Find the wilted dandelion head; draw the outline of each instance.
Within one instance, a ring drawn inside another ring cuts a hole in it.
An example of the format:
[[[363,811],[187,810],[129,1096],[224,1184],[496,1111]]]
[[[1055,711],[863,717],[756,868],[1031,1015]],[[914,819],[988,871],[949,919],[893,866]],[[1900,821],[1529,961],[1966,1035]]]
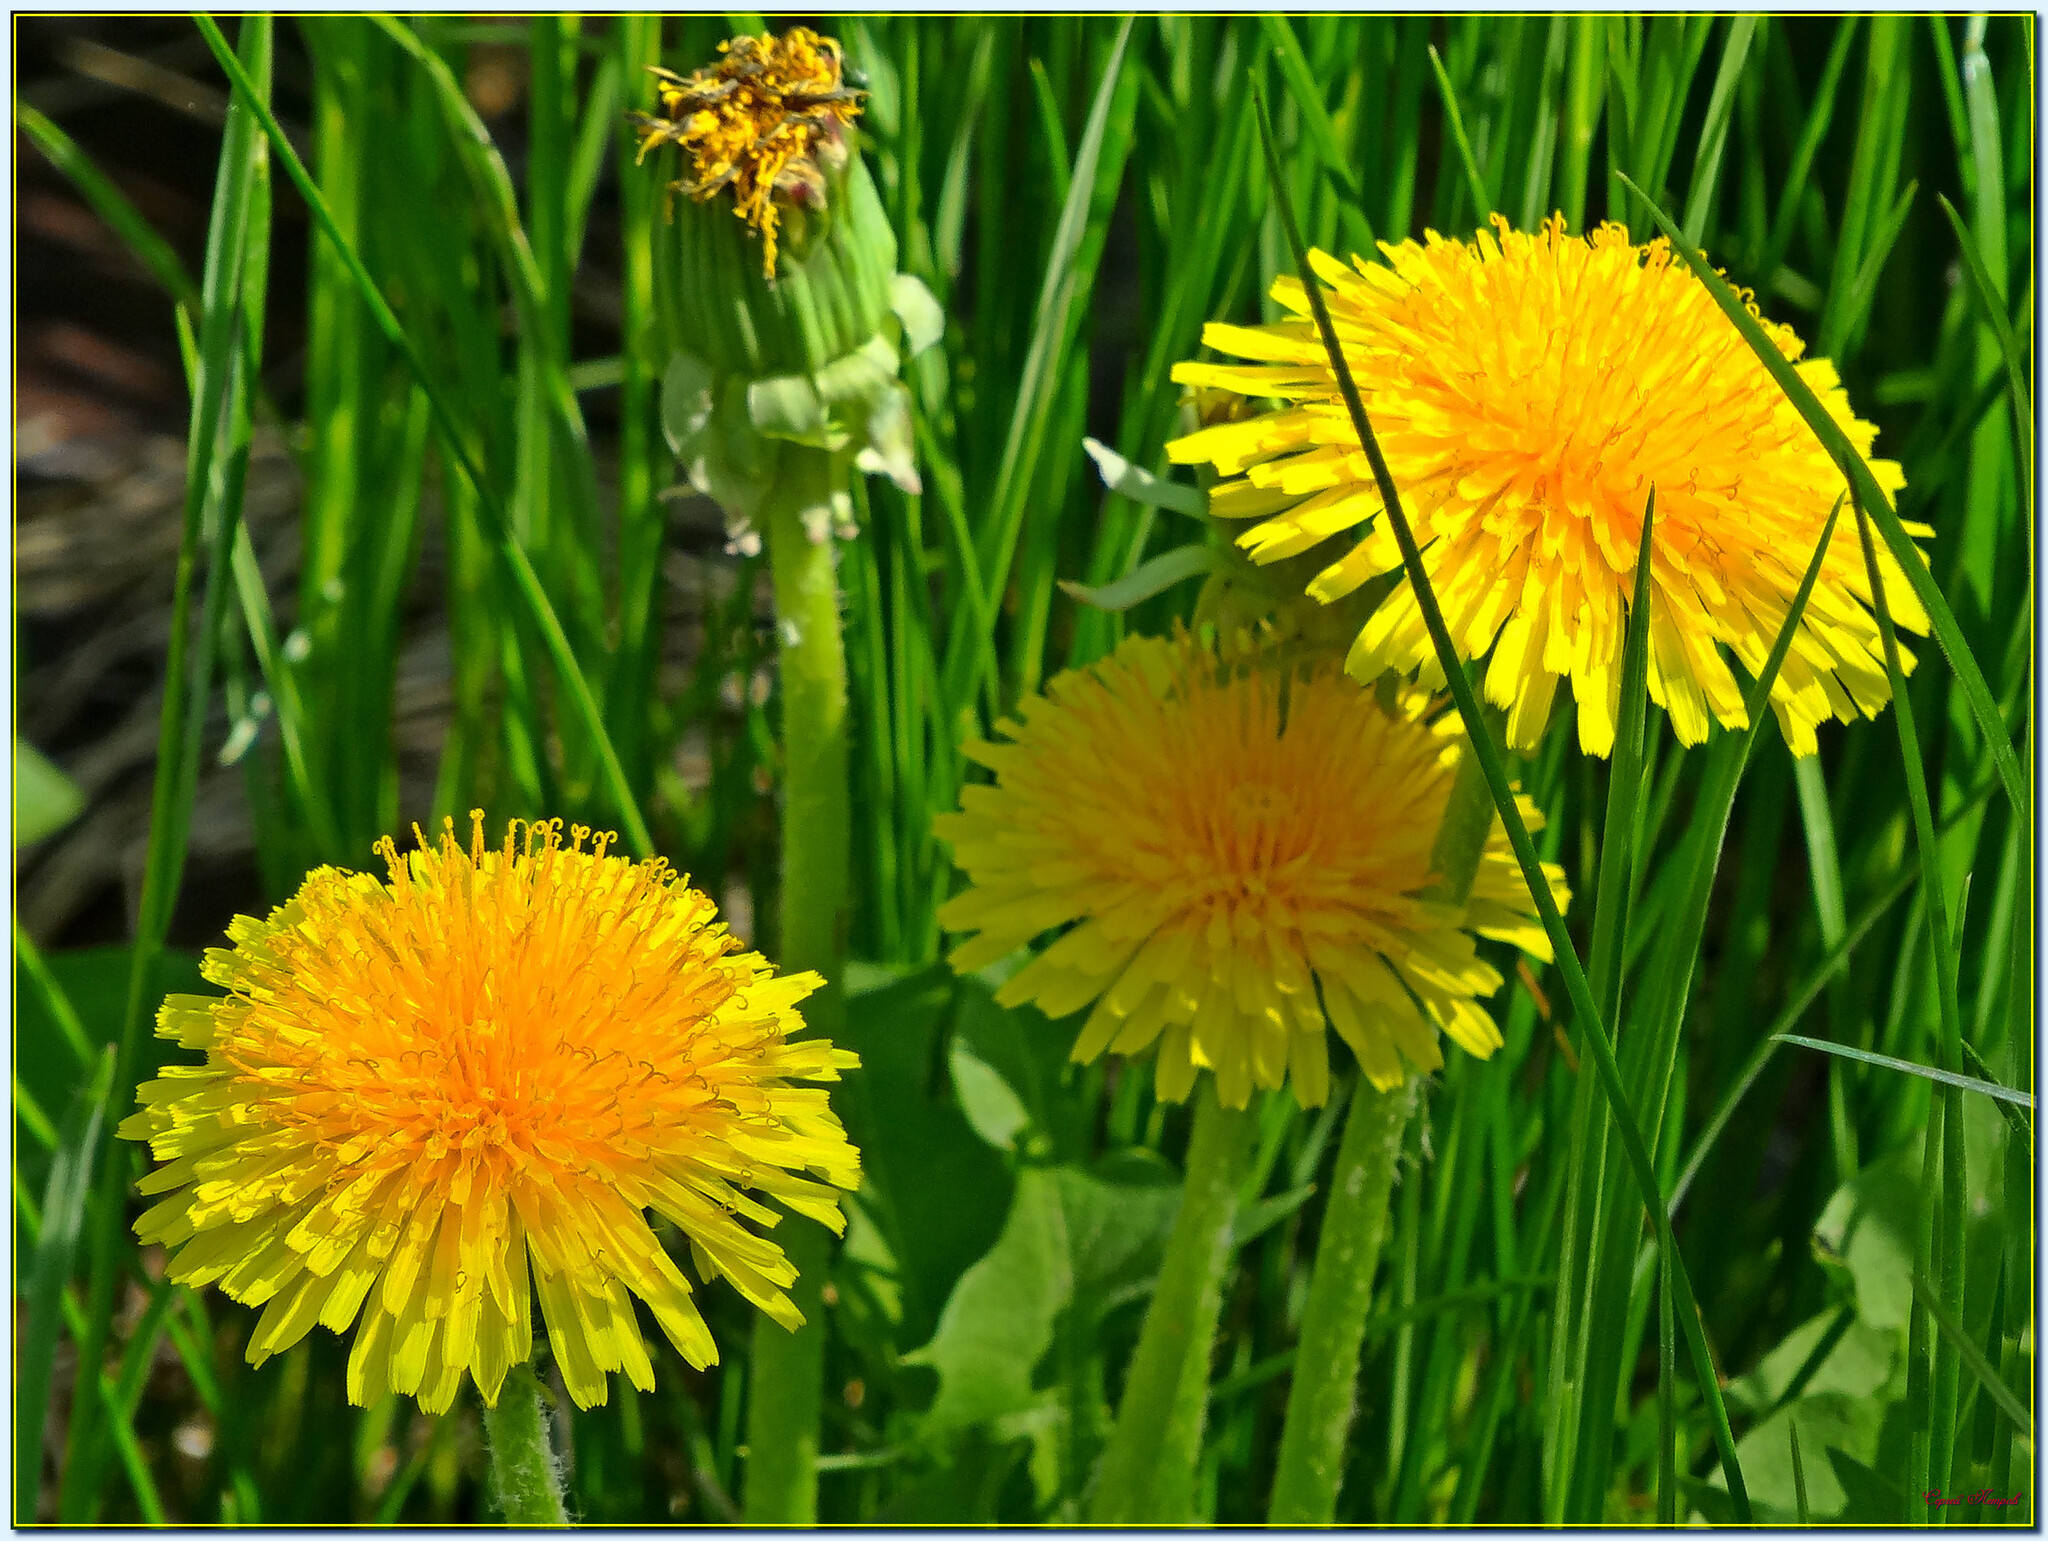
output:
[[[843,60],[838,42],[798,26],[779,37],[743,35],[720,45],[721,61],[686,77],[655,67],[660,115],[633,114],[641,136],[641,157],[660,143],[678,144],[689,164],[675,188],[702,203],[730,188],[736,213],[763,236],[765,275],[775,277],[778,222],[777,196],[798,203],[821,204],[825,195],[824,169],[845,163],[844,127],[858,114],[862,93],[842,85]]]
[[[1440,1065],[1437,1030],[1482,1058],[1502,1041],[1481,1002],[1501,986],[1500,975],[1475,955],[1475,932],[1549,956],[1529,895],[1497,826],[1465,905],[1432,899],[1431,857],[1462,744],[1428,719],[1429,697],[1410,689],[1391,707],[1344,676],[1331,655],[1306,664],[1235,648],[1220,652],[1184,634],[1173,640],[1133,638],[1097,666],[1065,672],[1003,728],[1011,742],[969,747],[998,783],[962,789],[962,810],[936,821],[973,885],[939,911],[948,930],[979,932],[951,955],[956,969],[978,969],[1052,930],[1069,929],[1002,986],[997,1000],[1064,1016],[1094,1003],[1072,1052],[1076,1061],[1159,1046],[1157,1090],[1183,1100],[1202,1066],[1213,1069],[1221,1103],[1242,1108],[1254,1086],[1278,1088],[1289,1075],[1303,1105],[1323,1103],[1329,1082],[1325,1025],[1334,1026],[1379,1088]],[[1562,872],[1548,871],[1562,903]]]
[[[389,880],[324,867],[266,920],[238,919],[203,968],[227,997],[170,996],[159,1015],[159,1033],[207,1056],[141,1087],[142,1108],[121,1129],[168,1163],[142,1180],[143,1192],[169,1194],[138,1220],[138,1235],[172,1249],[169,1277],[265,1307],[247,1349],[255,1364],[297,1342],[317,1322],[339,1333],[362,1315],[349,1366],[349,1398],[360,1404],[393,1389],[434,1413],[450,1407],[466,1370],[492,1405],[508,1369],[531,1358],[534,1290],[568,1391],[580,1406],[605,1402],[609,1370],[651,1390],[653,1373],[631,1300],[638,1294],[685,1359],[701,1368],[718,1356],[687,1282],[644,1212],[650,1208],[687,1237],[700,1277],[727,1276],[745,1297],[788,1326],[801,1319],[783,1290],[796,1276],[779,1248],[740,1223],[777,1220],[748,1190],[839,1229],[838,1188],[856,1186],[859,1160],[821,1091],[789,1083],[833,1080],[857,1059],[820,1041],[788,1041],[817,975],[779,976],[714,923],[711,901],[675,880],[664,864],[613,857],[581,827],[565,847],[557,820],[486,850],[479,812],[467,851],[448,832],[403,857],[385,840]]]
[[[1531,235],[1496,226],[1472,240],[1382,245],[1388,266],[1310,256],[1456,647],[1468,658],[1491,652],[1486,697],[1510,712],[1509,742],[1528,749],[1540,738],[1559,679],[1570,678],[1583,749],[1604,756],[1613,742],[1626,623],[1646,504],[1654,487],[1649,686],[1685,744],[1703,742],[1710,718],[1745,727],[1742,692],[1720,648],[1731,650],[1752,677],[1762,671],[1832,507],[1848,488],[1838,468],[1709,294],[1661,240],[1637,248],[1619,224],[1574,238],[1558,217]],[[1261,561],[1281,560],[1363,525],[1357,544],[1322,570],[1309,592],[1331,601],[1402,561],[1298,279],[1284,277],[1272,292],[1300,320],[1252,328],[1210,324],[1204,343],[1247,364],[1181,363],[1175,380],[1287,403],[1256,418],[1207,428],[1168,446],[1176,462],[1210,462],[1227,478],[1210,501],[1217,515],[1259,521],[1239,540]],[[1854,523],[1843,520],[1771,697],[1793,753],[1812,754],[1819,721],[1878,712],[1890,695]],[[1349,666],[1362,679],[1391,668],[1440,686],[1442,674],[1411,589],[1403,583],[1358,634]],[[1869,452],[1877,430],[1854,416],[1832,365],[1815,359],[1796,366],[1860,453]],[[1882,555],[1889,604],[1900,624],[1925,632],[1927,621],[1892,558]],[[1763,323],[1785,358],[1798,360],[1804,346],[1789,328]],[[1887,492],[1904,486],[1897,464],[1877,459],[1871,469]]]

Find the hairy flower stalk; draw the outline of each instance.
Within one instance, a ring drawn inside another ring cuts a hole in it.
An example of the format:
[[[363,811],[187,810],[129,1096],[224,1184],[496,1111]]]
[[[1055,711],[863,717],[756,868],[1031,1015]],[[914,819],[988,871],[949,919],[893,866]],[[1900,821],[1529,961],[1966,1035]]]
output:
[[[1328,651],[1231,639],[1217,644],[1187,636],[1130,639],[1104,662],[1059,676],[1002,729],[1010,742],[968,747],[998,783],[963,789],[961,811],[935,823],[974,885],[939,912],[949,930],[978,933],[953,951],[955,968],[976,969],[1057,930],[1058,938],[1002,985],[1000,1003],[1034,1002],[1054,1018],[1089,1011],[1072,1050],[1075,1060],[1156,1053],[1155,1090],[1167,1100],[1197,1099],[1182,1202],[1088,1511],[1094,1523],[1174,1522],[1188,1517],[1201,1419],[1182,1410],[1184,1382],[1205,1378],[1254,1089],[1287,1086],[1308,1107],[1329,1096],[1328,1033],[1333,1027],[1360,1062],[1359,1106],[1386,1096],[1413,1106],[1412,1076],[1441,1067],[1438,1034],[1483,1057],[1501,1041],[1483,1002],[1503,981],[1475,952],[1475,935],[1503,938],[1540,957],[1549,950],[1501,834],[1473,821],[1457,788],[1464,747],[1421,690],[1360,688]],[[1439,832],[1450,826],[1465,866],[1449,893]],[[1392,1159],[1360,1180],[1385,1195]]]
[[[323,867],[266,920],[238,919],[202,969],[226,997],[169,996],[158,1033],[206,1056],[140,1087],[141,1110],[120,1127],[164,1162],[140,1187],[163,1197],[136,1222],[139,1238],[171,1249],[167,1277],[264,1308],[246,1349],[252,1364],[292,1347],[316,1325],[355,1333],[346,1388],[358,1406],[393,1391],[445,1413],[468,1377],[488,1408],[532,1395],[535,1304],[570,1398],[584,1408],[605,1403],[612,1371],[651,1391],[654,1370],[635,1314],[636,1295],[687,1362],[701,1369],[719,1358],[688,1282],[645,1213],[650,1208],[683,1234],[700,1281],[724,1278],[767,1314],[796,1326],[796,1270],[782,1248],[746,1226],[779,1224],[760,1198],[840,1229],[837,1189],[858,1184],[858,1159],[821,1091],[790,1083],[833,1080],[858,1061],[819,1037],[791,1040],[818,975],[776,976],[758,954],[740,952],[704,896],[676,882],[664,863],[608,855],[609,836],[536,823],[488,847],[478,812],[466,849],[452,830],[402,857],[387,839],[388,880]],[[515,1471],[499,1473],[526,1521],[546,1510],[553,1468],[535,1455],[541,1416],[514,1406],[491,1424]]]
[[[920,282],[896,272],[897,244],[851,133],[863,93],[846,85],[839,44],[798,27],[779,37],[740,37],[722,46],[718,63],[687,76],[656,70],[658,113],[636,115],[645,155],[674,145],[681,162],[656,256],[656,299],[670,353],[663,386],[663,426],[691,484],[723,508],[733,549],[752,555],[766,536],[778,621],[784,769],[779,937],[784,964],[822,973],[827,983],[809,1011],[815,1025],[834,1031],[840,1016],[850,852],[846,674],[832,537],[854,537],[850,480],[855,471],[884,475],[906,492],[917,493],[908,394],[896,377],[901,360],[937,340],[943,320]],[[813,1524],[816,1518],[816,1460],[825,1339],[818,1308],[829,1238],[800,1219],[789,1227],[806,1325],[794,1333],[767,1319],[757,1324],[751,1366],[744,1514],[749,1523]]]

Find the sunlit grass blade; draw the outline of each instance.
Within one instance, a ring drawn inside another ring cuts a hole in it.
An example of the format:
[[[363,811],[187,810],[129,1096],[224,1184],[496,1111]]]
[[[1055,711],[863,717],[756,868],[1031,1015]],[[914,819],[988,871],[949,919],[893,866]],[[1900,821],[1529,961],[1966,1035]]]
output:
[[[1923,1276],[1916,1272],[1911,1279],[1916,1297],[1932,1316],[1939,1330],[1997,1408],[2012,1424],[2022,1437],[2032,1438],[2032,1419],[2026,1407],[1990,1364],[1981,1350]]]
[[[1985,734],[2012,807],[2023,815],[2031,809],[2031,798],[2001,713],[1952,612],[1921,555],[1864,460],[1794,368],[1773,345],[1759,323],[1699,251],[1689,245],[1661,209],[1630,181],[1629,188],[1642,198],[1654,221],[1738,330],[1841,469],[1861,509],[1872,519],[1931,621],[1938,644],[1948,658],[1980,730]]]
[[[1653,535],[1656,499],[1654,486],[1646,500],[1639,538],[1633,594],[1629,606],[1623,656],[1619,714],[1609,777],[1588,977],[1604,1021],[1620,1021],[1621,963],[1627,944],[1630,877],[1636,865],[1635,841],[1643,777],[1644,737],[1648,706],[1648,671]]]
[[[1896,636],[1865,511],[1859,500],[1857,525],[1894,699],[1894,711],[1922,876],[1923,906],[1927,919],[1940,1020],[1939,1051],[1947,1070],[1960,1069],[1961,1020],[1956,976],[1960,958],[1953,946],[1924,767],[1910,698],[1906,695]],[[1959,1316],[1964,1303],[1964,1229],[1967,1213],[1965,1158],[1960,1103],[1951,1089],[1941,1107],[1940,1191],[1934,1235],[1938,1243],[1935,1256],[1920,1258],[1921,1273],[1937,1271],[1945,1308]],[[1946,1480],[1955,1437],[1954,1420],[1960,1375],[1952,1353],[1935,1344],[1927,1425],[1928,1453],[1926,1485],[1937,1488]],[[1929,1132],[1929,1161],[1933,1160],[1933,1134]]]
[[[1683,222],[1688,240],[1696,244],[1704,237],[1734,104],[1736,87],[1759,18],[1753,15],[1733,16],[1694,157],[1694,169]]]
[[[1136,19],[1125,19],[1112,45],[1074,161],[1073,171],[1051,247],[1015,401],[976,548],[984,584],[980,607],[966,616],[948,635],[943,680],[944,698],[954,714],[966,707],[984,679],[993,680],[995,617],[986,606],[1005,589],[1052,408],[1063,377],[1063,357],[1079,301],[1093,281],[1093,265],[1080,262],[1085,237],[1097,217],[1098,179],[1106,164],[1119,179],[1130,142],[1127,129],[1110,142],[1112,108],[1122,87],[1125,58]]]
[[[1484,715],[1456,651],[1429,581],[1392,477],[1372,429],[1301,238],[1279,168],[1271,130],[1261,102],[1259,121],[1275,199],[1288,245],[1353,426],[1368,459],[1437,657],[1548,937],[1586,1046],[1591,1048],[1641,1199],[1670,1258],[1680,1317],[1735,1511],[1746,1523],[1750,1505],[1704,1327],[1671,1232],[1653,1166],[1631,1112],[1611,1043],[1515,798],[1504,764],[1485,727]]]
[[[1639,1006],[1630,1016],[1641,1024],[1636,1039],[1637,1109],[1645,1127],[1662,1130],[1666,1123],[1685,1016],[1708,917],[1708,909],[1737,790],[1766,716],[1771,693],[1805,613],[1828,551],[1843,503],[1836,499],[1764,667],[1744,691],[1747,727],[1726,734],[1709,750],[1707,770],[1691,817],[1689,840],[1671,860],[1667,873],[1677,876],[1677,909],[1656,923],[1660,940]],[[1607,1486],[1609,1461],[1608,1412],[1617,1395],[1628,1345],[1607,1326],[1612,1314],[1622,1309],[1635,1267],[1634,1231],[1622,1221],[1624,1207],[1619,1193],[1597,1192],[1590,1251],[1593,1259],[1580,1336],[1585,1364],[1578,1411],[1585,1423],[1575,1442],[1571,1499],[1580,1509],[1590,1509]],[[1605,1132],[1596,1127],[1585,1158],[1609,1170]]]
[[[1363,195],[1324,103],[1323,88],[1318,85],[1286,16],[1264,12],[1258,18],[1283,80],[1301,115],[1302,124],[1325,170],[1346,202],[1363,210]]]
[[[386,339],[402,354],[430,404],[449,451],[476,494],[489,537],[506,564],[515,591],[543,637],[551,659],[598,754],[629,847],[638,855],[652,855],[653,840],[607,733],[600,708],[530,560],[513,537],[499,493],[477,465],[465,437],[418,350],[399,323],[361,259],[335,226],[331,212],[268,106],[254,93],[248,74],[232,54],[211,18],[202,14],[195,19],[240,99],[250,103],[280,160],[324,233],[344,260],[353,283]]]
[[[1775,1041],[1795,1044],[1866,1064],[1912,1074],[1940,1084],[1978,1093],[2030,1109],[2035,1105],[2032,1093],[2010,1089],[1994,1081],[1956,1073],[1849,1046],[1788,1033],[1776,1035]]]
[[[1458,154],[1458,162],[1464,174],[1467,190],[1474,203],[1477,218],[1483,222],[1493,211],[1491,193],[1479,168],[1466,132],[1454,89],[1433,43],[1428,50],[1429,59],[1444,107],[1444,120]]]
[[[1777,1045],[1833,980],[1843,977],[1848,956],[1898,900],[1919,884],[1920,872],[1917,864],[1899,872],[1882,892],[1871,898],[1800,985],[1789,994],[1788,1000],[1736,1075],[1730,1080],[1728,1092],[1697,1138],[1674,1185],[1668,1207],[1674,1216],[1708,1156],[1724,1133],[1736,1109],[1776,1051]],[[1944,821],[1943,832],[1967,818],[1998,789],[1995,776],[1979,785]]]
[[[245,287],[252,281],[250,251],[268,254],[267,162],[251,110],[231,114],[220,159],[201,290],[198,357],[187,443],[186,484],[148,840],[124,1014],[111,1071],[110,1124],[131,1106],[155,966],[182,880],[216,640],[229,579],[226,561],[247,466],[248,378],[244,369]],[[133,1153],[117,1147],[97,1161],[86,1335],[80,1346],[81,1363],[98,1363],[109,1331],[121,1254],[125,1247],[126,1181]],[[66,1519],[86,1520],[98,1503],[99,1400],[85,1395],[72,1401],[70,1448],[59,1505]],[[243,22],[242,45],[250,63],[236,59],[255,103],[268,91],[272,31],[267,15]],[[193,602],[203,542],[213,547],[196,627]],[[232,452],[240,415],[241,452]]]
[[[1980,313],[1995,335],[2004,361],[2019,439],[2027,459],[2027,486],[2032,487],[2033,428],[2034,420],[2031,391],[2028,386],[2028,362],[1973,236],[1945,195],[1937,193],[1937,199],[1956,234]]]
[[[175,250],[115,184],[97,168],[65,131],[28,103],[17,99],[15,106],[15,121],[34,145],[75,185],[91,206],[174,300],[189,311],[198,310],[200,293]]]
[[[54,1360],[61,1333],[62,1303],[84,1221],[95,1159],[115,1071],[115,1054],[103,1050],[96,1073],[74,1094],[51,1165],[41,1208],[41,1228],[26,1282],[26,1311],[22,1324],[15,1381],[16,1419],[14,1514],[16,1524],[35,1524],[43,1465],[42,1454]]]

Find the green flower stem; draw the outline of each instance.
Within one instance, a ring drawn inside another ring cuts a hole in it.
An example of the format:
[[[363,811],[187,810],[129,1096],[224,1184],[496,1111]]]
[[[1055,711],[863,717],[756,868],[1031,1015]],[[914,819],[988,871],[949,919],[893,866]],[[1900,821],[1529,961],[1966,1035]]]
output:
[[[1268,1518],[1272,1525],[1326,1525],[1332,1522],[1344,1467],[1345,1445],[1354,1414],[1358,1362],[1390,1205],[1391,1190],[1406,1128],[1419,1101],[1420,1078],[1412,1077],[1392,1091],[1382,1092],[1360,1079],[1337,1157],[1298,1341]]]
[[[1189,1518],[1205,1405],[1208,1357],[1215,1332],[1237,1198],[1256,1121],[1250,1110],[1225,1110],[1217,1100],[1213,1075],[1200,1078],[1182,1200],[1126,1382],[1117,1419],[1097,1472],[1087,1518],[1093,1524],[1171,1523]],[[1202,1387],[1204,1397],[1184,1396],[1183,1389],[1189,1382]]]
[[[508,1526],[566,1528],[569,1523],[563,1502],[561,1478],[550,1443],[537,1380],[530,1363],[512,1368],[501,1387],[496,1405],[484,1409],[484,1424],[489,1454],[492,1492]]]
[[[1354,1415],[1358,1363],[1380,1252],[1386,1234],[1390,1195],[1407,1125],[1419,1104],[1420,1078],[1385,1093],[1360,1080],[1337,1156],[1299,1337],[1269,1513],[1269,1524],[1320,1525],[1332,1522],[1344,1467],[1345,1444]],[[1460,904],[1469,893],[1497,814],[1476,754],[1467,754],[1460,764],[1432,852],[1432,868],[1441,875],[1430,896]],[[1498,712],[1488,712],[1487,730],[1496,733]]]
[[[832,541],[812,542],[803,515],[824,508],[847,477],[844,459],[820,450],[783,445],[776,483],[763,509],[778,625],[784,792],[778,962],[785,972],[817,970],[827,983],[802,1006],[808,1028],[824,1037],[839,1038],[850,860],[846,671]],[[822,1295],[831,1239],[817,1223],[789,1215],[774,1233],[800,1276],[790,1293],[806,1324],[794,1334],[764,1316],[756,1320],[750,1364],[747,1465],[743,1496],[744,1519],[750,1524],[815,1525],[817,1505],[816,1462],[826,1336]]]

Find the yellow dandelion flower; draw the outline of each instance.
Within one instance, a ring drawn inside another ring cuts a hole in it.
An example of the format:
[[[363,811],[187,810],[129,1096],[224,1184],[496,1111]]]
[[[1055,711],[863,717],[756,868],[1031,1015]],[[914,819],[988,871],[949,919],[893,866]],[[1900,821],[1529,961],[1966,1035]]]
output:
[[[1626,623],[1646,501],[1655,487],[1649,687],[1686,745],[1704,741],[1711,717],[1730,727],[1747,726],[1741,690],[1720,648],[1760,674],[1845,479],[1709,294],[1660,240],[1637,248],[1618,224],[1573,238],[1559,216],[1531,235],[1499,221],[1472,240],[1382,245],[1388,265],[1310,256],[1456,647],[1468,658],[1491,653],[1486,698],[1510,711],[1509,742],[1526,750],[1540,739],[1558,680],[1570,678],[1584,750],[1605,756],[1613,743]],[[1168,445],[1174,461],[1211,464],[1228,479],[1211,496],[1215,514],[1261,521],[1239,539],[1261,561],[1282,560],[1363,525],[1357,545],[1324,568],[1309,592],[1327,603],[1402,563],[1298,278],[1284,277],[1272,293],[1298,320],[1254,328],[1210,324],[1204,343],[1247,364],[1181,363],[1175,380],[1287,403],[1248,421],[1219,424]],[[1842,521],[1771,698],[1793,753],[1813,754],[1818,722],[1880,711],[1890,693],[1853,521]],[[1401,584],[1357,636],[1349,667],[1362,679],[1392,668],[1440,687],[1441,671],[1410,586]],[[1869,454],[1877,430],[1854,416],[1832,364],[1814,359],[1796,365],[1860,453]],[[1893,559],[1880,557],[1898,623],[1924,633],[1928,622]],[[1786,359],[1798,360],[1804,346],[1789,328],[1763,323]],[[1904,486],[1898,465],[1877,459],[1871,469],[1888,493]]]
[[[749,1189],[839,1230],[838,1188],[856,1187],[859,1161],[822,1091],[789,1083],[833,1080],[857,1058],[820,1040],[789,1041],[817,975],[779,976],[714,923],[711,901],[676,881],[663,862],[617,858],[580,826],[565,846],[556,820],[487,850],[478,812],[467,852],[452,831],[403,857],[384,840],[390,880],[323,867],[266,920],[238,919],[202,967],[227,997],[170,996],[159,1014],[159,1034],[207,1055],[140,1088],[141,1109],[120,1128],[166,1163],[141,1181],[143,1192],[168,1194],[137,1221],[140,1238],[172,1248],[168,1277],[264,1307],[246,1352],[258,1364],[321,1325],[341,1333],[362,1314],[348,1369],[349,1398],[360,1405],[390,1389],[445,1412],[468,1371],[491,1406],[509,1369],[532,1357],[534,1292],[569,1393],[581,1407],[604,1403],[613,1369],[647,1390],[655,1383],[631,1297],[639,1295],[686,1361],[701,1368],[718,1356],[687,1282],[644,1213],[650,1207],[687,1237],[699,1277],[721,1276],[785,1326],[802,1321],[783,1289],[796,1278],[781,1249],[739,1222],[777,1223]]]
[[[1426,1072],[1441,1066],[1436,1031],[1483,1058],[1502,1041],[1482,1003],[1503,981],[1475,952],[1474,934],[1505,940],[1542,959],[1550,950],[1498,823],[1464,906],[1432,899],[1431,854],[1463,746],[1422,691],[1407,690],[1393,709],[1343,675],[1333,654],[1298,663],[1234,648],[1225,656],[1184,633],[1173,640],[1132,638],[1099,665],[1062,674],[1003,727],[1010,743],[969,745],[968,754],[995,772],[998,784],[963,788],[961,811],[936,821],[973,885],[939,911],[947,930],[979,932],[951,954],[957,970],[979,969],[1052,929],[1071,927],[1003,985],[996,998],[1062,1017],[1094,1003],[1071,1053],[1076,1061],[1158,1047],[1158,1093],[1181,1101],[1207,1066],[1224,1106],[1244,1107],[1254,1086],[1278,1088],[1289,1075],[1303,1105],[1323,1103],[1329,1084],[1325,1023],[1341,1034],[1376,1087],[1397,1086],[1407,1065]],[[1545,869],[1563,903],[1562,872]]]
[[[775,197],[816,204],[824,201],[825,184],[821,166],[845,161],[844,127],[857,115],[863,93],[842,85],[843,57],[838,42],[799,26],[782,35],[742,36],[720,45],[721,61],[686,77],[655,67],[661,115],[633,114],[641,135],[641,159],[657,144],[678,144],[689,162],[689,173],[673,187],[702,203],[730,187],[738,215],[763,236],[765,276],[775,276],[779,217]]]

